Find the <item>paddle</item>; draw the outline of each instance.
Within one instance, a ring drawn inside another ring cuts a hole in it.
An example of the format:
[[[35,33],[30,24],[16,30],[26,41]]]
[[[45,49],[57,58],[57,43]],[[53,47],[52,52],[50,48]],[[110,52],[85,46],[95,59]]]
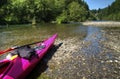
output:
[[[0,55],[13,50],[26,46],[32,45],[38,43],[43,42],[44,41],[40,41],[36,42],[24,45],[20,46],[12,47],[2,51],[0,51]]]

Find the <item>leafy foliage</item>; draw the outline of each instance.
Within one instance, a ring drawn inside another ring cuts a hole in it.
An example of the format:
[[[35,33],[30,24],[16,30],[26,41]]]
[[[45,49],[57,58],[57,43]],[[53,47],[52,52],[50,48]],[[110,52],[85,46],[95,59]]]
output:
[[[88,19],[88,15],[89,11],[88,11],[89,9],[87,4],[82,0],[1,0],[0,3],[0,24],[13,24],[26,23],[30,23],[32,22],[33,24],[37,22],[48,22],[55,21],[59,23],[64,23],[73,21],[75,22],[80,21],[84,21]]]

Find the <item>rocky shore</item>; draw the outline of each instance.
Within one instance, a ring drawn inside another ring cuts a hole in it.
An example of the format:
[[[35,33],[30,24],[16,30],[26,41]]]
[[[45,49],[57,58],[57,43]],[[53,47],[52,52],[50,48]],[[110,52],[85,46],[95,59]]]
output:
[[[111,27],[120,27],[120,22],[110,21],[103,21],[101,22],[97,21],[99,22],[93,21],[90,21],[86,22],[81,22],[82,25],[89,26],[87,25],[92,26],[98,26]]]
[[[120,36],[118,33],[116,37],[114,34],[114,33],[102,30],[103,35],[106,39],[107,40],[99,39],[100,46],[97,46],[102,50],[98,52],[100,53],[90,55],[83,51],[83,47],[84,48],[91,44],[91,41],[86,42],[83,40],[78,39],[77,37],[64,39],[65,40],[59,39],[58,38],[56,42],[55,43],[55,47],[59,47],[57,49],[53,48],[52,49],[42,60],[42,63],[40,63],[37,67],[31,74],[32,75],[27,78],[30,79],[36,78],[36,76],[35,74],[37,74],[36,71],[39,72],[37,78],[44,79],[120,79],[120,44],[119,39],[120,41]],[[42,69],[39,69],[40,66],[45,67],[43,64],[43,63],[47,62],[47,68],[43,71],[43,67]],[[92,47],[87,50],[91,52],[92,48]],[[50,57],[49,58],[51,52],[52,56]],[[41,70],[44,72],[40,73]],[[116,32],[119,33],[120,31]],[[61,44],[60,46],[58,45]],[[55,51],[54,53],[52,52]],[[35,76],[33,76],[34,74]]]
[[[102,29],[103,38],[104,36],[106,40],[100,39],[99,40],[100,45],[98,47],[102,49],[101,51],[94,51],[99,53],[96,54],[88,55],[87,56],[85,52],[83,52],[83,48],[84,48],[90,44],[92,43],[90,41],[86,42],[84,40],[80,40],[76,38],[71,38],[63,40],[58,39],[55,44],[57,44],[61,41],[63,42],[63,44],[57,51],[52,58],[48,63],[48,67],[47,71],[44,72],[43,75],[47,75],[49,78],[56,79],[95,79],[93,78],[100,79],[118,79],[120,78],[119,73],[120,75],[120,41],[119,43],[120,37],[120,31],[114,32],[107,30],[109,31],[103,31]],[[92,48],[91,48],[87,51],[91,52]]]

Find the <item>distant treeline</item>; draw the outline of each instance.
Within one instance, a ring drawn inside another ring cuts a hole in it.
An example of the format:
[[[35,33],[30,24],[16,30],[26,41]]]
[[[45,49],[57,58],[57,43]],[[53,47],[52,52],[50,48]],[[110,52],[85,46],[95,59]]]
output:
[[[0,0],[0,24],[16,24],[31,23],[35,24],[37,22],[54,22],[61,23],[72,22],[85,21],[89,19],[91,19],[90,16],[89,9],[88,5],[83,1],[85,0]]]
[[[103,9],[96,10],[92,10],[91,13],[95,15],[93,16],[98,20],[109,20],[116,21],[120,21],[120,0],[115,0],[112,4],[107,7]]]

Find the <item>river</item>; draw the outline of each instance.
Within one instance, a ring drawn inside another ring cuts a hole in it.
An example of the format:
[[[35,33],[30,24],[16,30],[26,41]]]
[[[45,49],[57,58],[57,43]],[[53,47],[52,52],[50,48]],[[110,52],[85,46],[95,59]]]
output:
[[[8,27],[0,27],[0,50],[3,50],[13,46],[18,46],[27,44],[33,42],[39,41],[49,37],[57,32],[59,41],[63,43],[60,50],[58,49],[64,56],[58,53],[58,55],[52,59],[51,60],[52,62],[50,63],[53,63],[53,61],[57,61],[57,62],[53,64],[57,64],[65,64],[65,66],[61,65],[61,67],[56,67],[52,69],[53,65],[50,64],[48,70],[44,72],[51,78],[62,78],[77,79],[81,77],[82,79],[105,78],[114,78],[119,79],[120,77],[120,52],[120,27],[102,27],[87,26],[83,26],[79,24],[39,24],[35,26],[31,25],[11,25]],[[69,62],[66,63],[63,59],[68,57],[70,59]],[[61,61],[59,57],[61,55],[62,57]],[[50,76],[50,75],[54,73],[54,75]],[[67,54],[67,53],[71,53],[72,54]],[[70,55],[70,57],[67,56]],[[52,71],[52,72],[49,71],[53,70]],[[76,76],[73,75],[76,74]],[[2,55],[1,58],[2,60]],[[67,75],[62,75],[65,74]],[[58,57],[58,61],[57,59]],[[56,73],[57,71],[57,75]]]
[[[4,49],[15,45],[20,45],[29,43],[41,40],[43,40],[43,39],[48,37],[56,33],[58,33],[59,37],[60,38],[62,39],[70,37],[79,36],[80,36],[81,39],[84,39],[85,35],[86,37],[87,27],[83,27],[76,24],[63,24],[59,25],[55,24],[41,24],[43,25],[38,25],[34,26],[30,25],[17,25],[6,27],[0,28],[0,49]]]

